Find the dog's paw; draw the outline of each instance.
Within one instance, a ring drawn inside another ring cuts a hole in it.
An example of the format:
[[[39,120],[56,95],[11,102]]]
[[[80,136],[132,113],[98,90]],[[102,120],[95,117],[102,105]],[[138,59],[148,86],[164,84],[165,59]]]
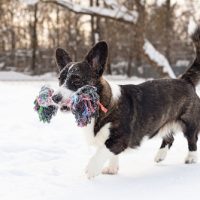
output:
[[[107,166],[109,167],[105,167],[102,171],[102,174],[115,175],[118,173],[118,168],[119,170],[118,166]]]
[[[158,163],[162,161],[166,158],[168,149],[167,145],[165,148],[163,148],[159,149],[155,158],[154,161]]]
[[[188,155],[185,160],[185,164],[192,164],[197,163],[197,152],[196,151],[192,152],[190,151],[188,154]]]
[[[100,174],[101,170],[101,169],[95,162],[91,162],[91,160],[86,168],[85,172],[88,179],[91,179],[95,177]]]

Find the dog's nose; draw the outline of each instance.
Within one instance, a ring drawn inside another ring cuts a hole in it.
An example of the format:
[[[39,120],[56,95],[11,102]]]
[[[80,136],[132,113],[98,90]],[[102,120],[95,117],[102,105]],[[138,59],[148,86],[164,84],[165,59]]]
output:
[[[56,103],[58,103],[62,100],[62,96],[58,94],[52,96],[52,100]]]

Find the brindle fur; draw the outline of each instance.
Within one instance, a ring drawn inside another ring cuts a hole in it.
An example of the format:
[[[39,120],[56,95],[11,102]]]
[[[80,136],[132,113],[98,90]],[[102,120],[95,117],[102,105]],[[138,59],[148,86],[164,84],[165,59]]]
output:
[[[112,98],[112,92],[110,87],[106,80],[102,76],[106,63],[108,51],[107,44],[103,41],[98,43],[92,48],[83,61],[77,63],[72,63],[71,59],[67,53],[62,49],[58,49],[56,52],[58,66],[60,67],[60,75],[59,80],[61,85],[65,82],[67,88],[71,90],[75,91],[84,85],[88,84],[96,86],[102,102],[108,109],[108,113],[103,113],[101,110],[99,117],[95,121],[94,134],[97,134],[100,129],[106,124],[110,122],[110,135],[105,144],[108,149],[115,154],[119,154],[129,147],[132,148],[139,146],[144,136],[148,136],[151,138],[157,134],[161,128],[170,123],[175,122],[180,124],[186,138],[187,138],[189,151],[197,151],[197,145],[198,133],[200,129],[200,100],[196,93],[195,88],[200,78],[200,28],[197,28],[192,37],[196,48],[196,58],[193,64],[183,76],[178,79],[163,79],[150,81],[137,85],[120,85],[121,95],[117,100]],[[163,139],[161,148],[163,148],[167,145],[171,147],[173,140],[173,132]],[[73,68],[69,70],[69,67],[73,64]]]

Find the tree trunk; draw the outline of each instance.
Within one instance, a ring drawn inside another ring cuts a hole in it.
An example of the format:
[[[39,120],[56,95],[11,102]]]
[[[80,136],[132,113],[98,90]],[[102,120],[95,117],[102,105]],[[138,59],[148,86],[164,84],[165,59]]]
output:
[[[93,45],[99,41],[101,37],[100,24],[100,17],[98,16],[91,15],[91,37],[92,45]],[[99,7],[99,0],[95,0],[95,6],[98,7]],[[94,0],[90,0],[90,6],[94,6]]]
[[[93,46],[95,43],[95,19],[94,15],[91,15],[91,42]],[[93,6],[93,0],[90,0],[90,6]]]
[[[112,74],[111,65],[110,56],[108,56],[107,64],[106,69],[106,73],[110,75]]]
[[[99,42],[101,39],[101,33],[100,20],[101,20],[99,16],[96,17],[96,22],[95,37],[95,43]],[[96,0],[96,6],[99,7],[99,0]]]
[[[59,7],[57,4],[56,13],[56,21],[57,25],[56,32],[56,46],[59,47],[60,46],[59,35],[59,27],[60,19],[59,14],[60,12]]]
[[[133,60],[133,52],[130,50],[133,48],[130,48],[129,51],[128,62],[127,75],[129,77],[131,77],[133,74],[133,69],[131,68],[133,68],[132,64]]]
[[[11,64],[13,67],[17,67],[14,65],[16,65],[15,60],[15,55],[16,41],[16,37],[14,28],[11,27]],[[11,13],[11,19],[13,25],[14,23],[14,13],[13,12],[9,12]]]
[[[15,46],[16,42],[15,31],[13,30],[11,30],[11,49],[12,47],[11,52],[11,63],[14,68],[16,63],[15,62],[15,50],[16,44]]]
[[[107,42],[111,44],[110,45],[108,59],[107,59],[106,74],[112,75],[110,74],[112,74],[111,63],[112,48],[112,43],[110,43],[110,41],[110,37],[108,37],[107,41],[109,41]],[[105,27],[108,27],[109,25],[109,19],[105,18]],[[108,29],[106,29],[102,32],[106,35],[110,35]],[[104,6],[106,6],[105,2],[104,1]]]
[[[145,10],[145,3],[143,4],[141,4],[140,0],[136,0],[136,5],[138,13],[139,13],[138,20],[135,26],[135,35],[134,48],[136,53],[135,56],[135,63],[136,67],[137,67],[141,66],[142,62],[142,56],[144,40],[145,24],[145,19],[146,15]]]
[[[33,74],[36,74],[37,73],[36,64],[36,55],[38,42],[37,41],[37,21],[38,23],[37,19],[38,5],[39,4],[35,4],[33,7],[34,13],[34,19],[32,29],[32,53],[31,68]]]
[[[171,25],[171,0],[166,0],[166,7],[165,22],[165,47],[166,47],[165,51],[165,55],[169,62],[170,63],[171,63],[170,60],[170,47],[171,49],[170,41]]]
[[[134,62],[135,60],[135,66],[137,67],[141,66],[142,62],[143,48],[144,40],[145,22],[145,1],[143,4],[139,1],[141,0],[135,0],[136,7],[139,14],[138,17],[138,19],[134,27],[132,27],[135,32],[134,38],[131,34],[128,34],[128,36],[130,43],[129,48],[128,65],[127,72],[127,76],[130,77],[133,75],[133,68],[132,64],[133,60],[133,54],[135,51],[135,57]],[[129,1],[128,4],[129,10],[132,10],[134,5],[132,1]]]

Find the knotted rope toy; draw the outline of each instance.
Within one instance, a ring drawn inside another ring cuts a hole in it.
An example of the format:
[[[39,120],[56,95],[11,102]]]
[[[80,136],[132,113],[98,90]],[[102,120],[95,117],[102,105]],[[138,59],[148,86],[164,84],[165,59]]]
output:
[[[83,127],[90,123],[92,118],[98,117],[99,113],[99,107],[105,114],[108,110],[100,103],[99,96],[97,92],[97,88],[93,86],[87,85],[80,88],[69,98],[65,101],[61,103],[61,107],[63,106],[67,106],[71,111],[74,115],[78,126]],[[35,110],[38,112],[40,120],[44,122],[50,122],[51,118],[57,113],[58,106],[54,104],[51,98],[53,93],[53,90],[45,86],[43,86],[38,96],[35,101]]]
[[[100,103],[99,96],[97,92],[97,88],[89,85],[87,85],[78,89],[71,97],[66,103],[69,108],[70,108],[72,112],[75,116],[76,121],[78,126],[82,127],[87,126],[87,124],[91,123],[91,119],[99,116],[99,106],[101,110],[106,113],[107,111],[107,109]]]
[[[58,106],[54,104],[51,97],[52,97],[54,91],[48,87],[47,86],[43,86],[40,91],[39,94],[39,96],[35,99],[34,104],[34,110],[38,113],[40,121],[43,121],[45,124],[45,122],[50,123],[50,121],[52,118],[52,117],[56,115],[58,108]]]

